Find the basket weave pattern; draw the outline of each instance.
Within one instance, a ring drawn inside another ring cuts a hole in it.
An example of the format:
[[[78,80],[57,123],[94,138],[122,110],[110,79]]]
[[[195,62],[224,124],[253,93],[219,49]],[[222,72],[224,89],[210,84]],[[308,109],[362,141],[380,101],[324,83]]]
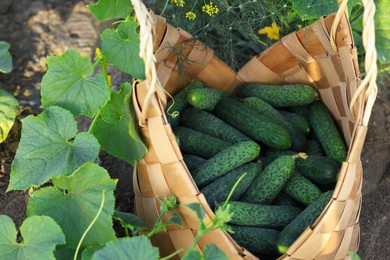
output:
[[[288,35],[259,55],[250,60],[238,73],[234,73],[229,67],[214,56],[213,51],[198,41],[191,40],[191,35],[166,23],[165,19],[150,12],[138,1],[132,0],[142,29],[143,20],[141,16],[145,16],[152,26],[153,40],[147,44],[153,51],[151,65],[146,65],[148,80],[134,83],[133,102],[137,117],[140,121],[140,132],[149,150],[143,159],[138,162],[133,173],[136,210],[137,215],[146,222],[147,226],[152,228],[159,215],[160,206],[156,197],[166,197],[172,194],[177,196],[181,204],[200,203],[206,211],[205,222],[211,221],[214,214],[195,184],[184,162],[171,127],[167,122],[164,111],[167,100],[167,94],[155,85],[159,84],[172,95],[176,93],[194,78],[204,81],[208,86],[222,89],[232,92],[241,85],[247,83],[288,84],[299,83],[308,84],[318,89],[322,99],[335,118],[349,147],[348,157],[342,166],[332,199],[316,222],[305,230],[280,259],[344,259],[349,251],[357,251],[359,243],[359,217],[361,204],[362,167],[360,157],[367,131],[368,118],[376,95],[375,79],[368,79],[362,91],[357,61],[357,56],[348,19],[342,10],[337,13],[321,19],[308,27]],[[181,248],[187,250],[197,233],[198,221],[194,212],[184,206],[179,206],[176,212],[183,220],[183,227],[172,225],[167,230],[152,237],[152,242],[160,248],[161,255],[167,255]],[[200,251],[209,243],[215,243],[231,259],[257,259],[252,254],[241,247],[225,231],[215,230],[202,237],[197,246]],[[185,57],[192,61],[185,70],[189,72],[185,80],[179,80],[180,74],[177,64],[177,53],[168,51],[180,46],[186,42]],[[337,27],[333,38],[332,29],[335,19]]]

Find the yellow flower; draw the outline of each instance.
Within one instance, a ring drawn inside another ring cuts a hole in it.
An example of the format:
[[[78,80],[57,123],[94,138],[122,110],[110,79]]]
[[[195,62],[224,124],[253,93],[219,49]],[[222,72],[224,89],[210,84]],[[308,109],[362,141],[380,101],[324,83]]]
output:
[[[194,20],[196,18],[196,14],[191,11],[190,11],[186,13],[186,18],[189,20]]]
[[[271,26],[267,26],[262,29],[261,29],[257,32],[260,34],[267,34],[267,37],[272,40],[277,40],[281,37],[279,37],[279,33],[280,27],[279,28],[275,22],[273,22]]]
[[[213,4],[213,2],[208,3],[210,4],[204,4],[206,5],[202,6],[202,11],[206,13],[210,16],[213,16],[219,12],[219,10],[217,6]]]
[[[180,7],[184,7],[185,1],[183,0],[171,0],[171,2],[175,4],[175,5]]]

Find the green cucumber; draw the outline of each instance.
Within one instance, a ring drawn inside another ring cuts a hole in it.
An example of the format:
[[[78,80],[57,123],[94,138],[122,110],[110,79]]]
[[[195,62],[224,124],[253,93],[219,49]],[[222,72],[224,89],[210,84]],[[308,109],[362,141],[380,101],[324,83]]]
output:
[[[209,110],[209,111],[213,110],[218,101],[223,97],[226,97],[230,95],[227,92],[220,90],[209,88],[199,88],[197,89],[193,89],[189,91],[187,95],[187,99],[188,103],[192,105],[193,107],[204,110]]]
[[[235,232],[231,234],[232,238],[241,246],[253,253],[257,254],[274,255],[278,255],[277,246],[277,240],[279,236],[280,231],[272,229],[253,227],[244,226],[230,225],[231,229]]]
[[[325,153],[328,157],[336,160],[340,162],[345,161],[347,154],[347,150],[343,139],[340,134],[331,114],[323,103],[319,102],[315,102],[310,106],[309,120],[313,130],[318,138],[321,145]]]
[[[337,182],[337,177],[341,167],[341,164],[337,161],[326,156],[308,155],[307,158],[298,157],[295,161],[295,167],[298,172],[308,179],[316,184],[331,184]],[[296,152],[289,150],[283,150],[283,151],[272,149],[268,149],[266,153],[266,157],[268,161],[274,160],[280,156],[287,155],[293,156]]]
[[[270,104],[274,107],[282,107],[299,106],[309,104],[318,99],[319,95],[317,91],[313,88],[309,86],[305,85],[269,85],[249,84],[241,87],[238,91],[238,95],[242,97],[250,97],[252,96],[261,98]]]
[[[310,104],[307,105],[300,106],[296,106],[290,107],[287,109],[292,112],[300,115],[306,119],[307,121],[309,117]]]
[[[265,205],[250,203],[239,201],[229,201],[230,211],[232,214],[231,220],[228,222],[231,224],[247,226],[281,229],[283,228],[299,215],[302,210],[296,207],[287,206],[271,205]]]
[[[260,150],[260,146],[256,143],[252,141],[244,141],[230,146],[220,152],[211,158],[204,164],[199,167],[192,172],[193,178],[196,183],[200,189],[204,187],[219,177],[236,168],[244,164],[253,160],[259,156]]]
[[[313,139],[308,139],[307,142],[306,151],[305,151],[308,155],[312,155],[323,156],[324,154],[323,150],[322,149],[321,145],[318,141]]]
[[[239,131],[223,121],[217,117],[208,112],[190,107],[187,107],[182,114],[181,119],[181,123],[185,126],[193,129],[203,133],[226,141],[230,143],[236,143],[244,141],[250,141],[251,139]]]
[[[207,159],[212,157],[218,153],[222,150],[230,146],[231,144],[227,142],[222,140],[199,132],[188,128],[179,126],[174,128],[173,130],[176,136],[179,140],[180,145],[180,149],[183,153],[187,153],[199,156]]]
[[[284,117],[294,128],[295,129],[301,133],[306,136],[310,133],[310,124],[308,120],[304,117],[296,113],[285,111],[279,110],[279,111]]]
[[[319,184],[331,184],[336,182],[341,166],[341,164],[337,161],[328,157],[324,156],[308,155],[307,159],[300,158],[296,159],[296,170],[305,177],[314,183]]]
[[[184,109],[189,106],[189,104],[187,100],[187,95],[190,90],[203,87],[203,84],[200,82],[195,82],[191,84],[182,89],[179,93],[174,96],[173,100],[170,100],[167,104],[165,110],[167,119],[169,124],[173,127],[179,125],[181,114]]]
[[[208,160],[203,158],[202,158],[198,156],[190,154],[184,154],[183,157],[183,159],[185,163],[186,164],[188,169],[191,171],[195,169],[203,164]]]
[[[295,151],[302,151],[306,148],[306,144],[307,140],[303,133],[296,129],[290,121],[279,111],[274,108],[269,104],[263,100],[259,98],[255,97],[250,97],[243,99],[243,103],[247,104],[247,105],[260,114],[267,118],[272,122],[274,122],[282,126],[289,134],[291,138],[292,144],[291,149]]]
[[[295,166],[295,159],[291,156],[287,155],[285,156],[281,156],[276,159],[269,164],[254,181],[247,191],[240,200],[254,203],[267,204],[271,204],[275,198],[277,196],[293,173]]]
[[[273,201],[273,205],[278,205],[291,206],[295,206],[296,204],[295,200],[288,195],[282,190]]]
[[[320,215],[332,197],[333,191],[327,191],[329,192],[322,193],[320,197],[315,201],[304,209],[301,213],[284,228],[281,232],[277,243],[279,252],[283,254],[287,252],[288,248],[302,233],[306,228],[314,223],[314,222]]]
[[[284,192],[297,201],[301,203],[306,206],[310,205],[312,203],[321,195],[321,191],[317,186],[301,175],[297,173],[293,173],[285,185],[283,189]]]
[[[235,189],[230,199],[233,200],[238,200],[245,192],[251,184],[261,171],[261,166],[256,163],[247,163],[231,171],[209,184],[201,190],[209,204],[209,205],[213,205],[216,203],[224,202],[227,198],[230,192],[237,181],[245,172],[246,174],[241,180]]]
[[[272,122],[241,102],[232,99],[224,98],[218,102],[215,108],[215,112],[217,116],[229,124],[241,131],[245,134],[254,139],[270,147],[277,149],[286,149],[291,147],[291,139],[287,131],[281,126]]]

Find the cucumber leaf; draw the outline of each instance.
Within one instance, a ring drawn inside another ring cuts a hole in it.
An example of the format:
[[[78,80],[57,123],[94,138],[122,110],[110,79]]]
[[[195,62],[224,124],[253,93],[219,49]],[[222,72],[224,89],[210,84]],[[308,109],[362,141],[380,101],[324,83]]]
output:
[[[41,92],[42,98],[42,107],[47,108],[50,106],[59,106],[69,110],[75,115],[84,115],[89,117],[93,117],[97,113],[99,109],[108,98],[110,91],[106,81],[103,76],[99,74],[91,78],[94,68],[89,59],[81,56],[81,54],[71,48],[61,56],[55,57],[50,55],[47,59],[48,69],[47,73],[43,76]]]
[[[390,64],[390,17],[387,13],[390,7],[390,1],[380,0],[382,1],[376,1],[377,11],[375,15],[376,33],[376,45],[378,58],[379,62],[383,65]]]
[[[1,89],[0,90],[0,143],[4,141],[7,137],[14,123],[16,116],[17,112],[18,102],[12,95]]]
[[[136,160],[141,159],[147,151],[146,147],[138,133],[137,127],[136,126],[133,109],[131,102],[131,86],[128,82],[121,86],[119,94],[113,90],[111,93],[111,98],[102,109],[102,118],[97,119],[96,123],[92,126],[91,131],[98,140],[103,150],[110,154],[127,162],[133,165]]]
[[[3,41],[0,41],[0,72],[4,73],[8,73],[12,71],[12,57],[9,51],[10,46],[12,46],[8,43]]]
[[[192,250],[187,251],[185,255],[183,256],[183,260],[202,260],[202,256],[200,252],[194,249],[190,249]]]
[[[22,120],[23,126],[19,146],[12,164],[10,182],[7,191],[16,189],[23,190],[35,185],[39,186],[47,181],[54,176],[65,175],[71,174],[73,171],[86,162],[93,161],[97,158],[99,150],[99,145],[97,140],[92,134],[86,133],[81,133],[77,134],[77,124],[72,114],[68,111],[59,107],[50,107],[36,117],[31,115]]]
[[[127,212],[123,212],[116,210],[115,209],[114,215],[114,219],[118,220],[123,228],[128,228],[133,232],[137,230],[146,230],[147,227],[145,223],[137,216],[133,214]]]
[[[209,244],[204,248],[204,252],[203,252],[205,260],[212,260],[216,259],[223,260],[228,260],[228,258],[225,253],[221,250],[214,244]]]
[[[65,237],[59,225],[54,220],[47,216],[33,216],[26,219],[24,221],[20,228],[20,231],[23,241],[19,242],[16,241],[18,232],[12,219],[5,215],[0,215],[0,259],[11,259],[18,260],[27,259],[25,260],[55,259],[53,252],[56,245],[65,243]]]
[[[127,21],[121,23],[116,30],[112,29],[105,29],[101,35],[102,45],[102,51],[105,57],[107,57],[110,63],[111,63],[118,69],[125,73],[130,74],[134,78],[145,79],[144,62],[139,56],[140,48],[140,42],[139,35],[136,30],[139,25],[136,21]]]
[[[145,236],[137,236],[133,237],[129,237],[113,241],[108,242],[105,247],[95,252],[92,259],[94,260],[113,259],[141,260],[151,260],[159,258],[159,249],[152,246],[151,241]]]
[[[132,5],[130,0],[99,0],[97,3],[88,5],[87,6],[90,10],[96,19],[100,21],[105,21],[116,18],[125,18],[130,15],[133,9]]]
[[[93,163],[86,163],[69,176],[53,177],[53,183],[54,187],[46,187],[34,192],[28,203],[27,210],[27,216],[38,215],[44,215],[49,216],[55,220],[61,227],[65,235],[67,243],[65,246],[60,247],[60,249],[75,249],[81,237],[98,212],[102,199],[103,190],[105,190],[105,201],[102,212],[97,220],[87,234],[82,243],[82,248],[94,246],[103,246],[106,242],[116,239],[113,227],[112,215],[114,211],[114,202],[115,204],[114,192],[116,185],[116,180],[111,179],[109,175],[105,169]]]

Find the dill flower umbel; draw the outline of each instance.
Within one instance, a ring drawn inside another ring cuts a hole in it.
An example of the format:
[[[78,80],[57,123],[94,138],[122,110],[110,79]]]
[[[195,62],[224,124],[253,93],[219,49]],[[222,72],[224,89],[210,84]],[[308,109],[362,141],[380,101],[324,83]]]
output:
[[[260,34],[266,34],[269,39],[274,40],[279,40],[279,34],[280,26],[279,28],[275,22],[273,22],[271,26],[267,26],[257,32]]]
[[[196,19],[196,14],[194,12],[190,11],[186,13],[186,17],[188,20],[192,20]]]
[[[202,11],[206,13],[210,16],[213,16],[218,13],[219,9],[218,8],[215,4],[212,3],[214,2],[209,2],[209,4],[206,4],[202,6]]]
[[[171,0],[171,2],[175,4],[175,5],[180,7],[184,7],[185,1],[183,0]]]

